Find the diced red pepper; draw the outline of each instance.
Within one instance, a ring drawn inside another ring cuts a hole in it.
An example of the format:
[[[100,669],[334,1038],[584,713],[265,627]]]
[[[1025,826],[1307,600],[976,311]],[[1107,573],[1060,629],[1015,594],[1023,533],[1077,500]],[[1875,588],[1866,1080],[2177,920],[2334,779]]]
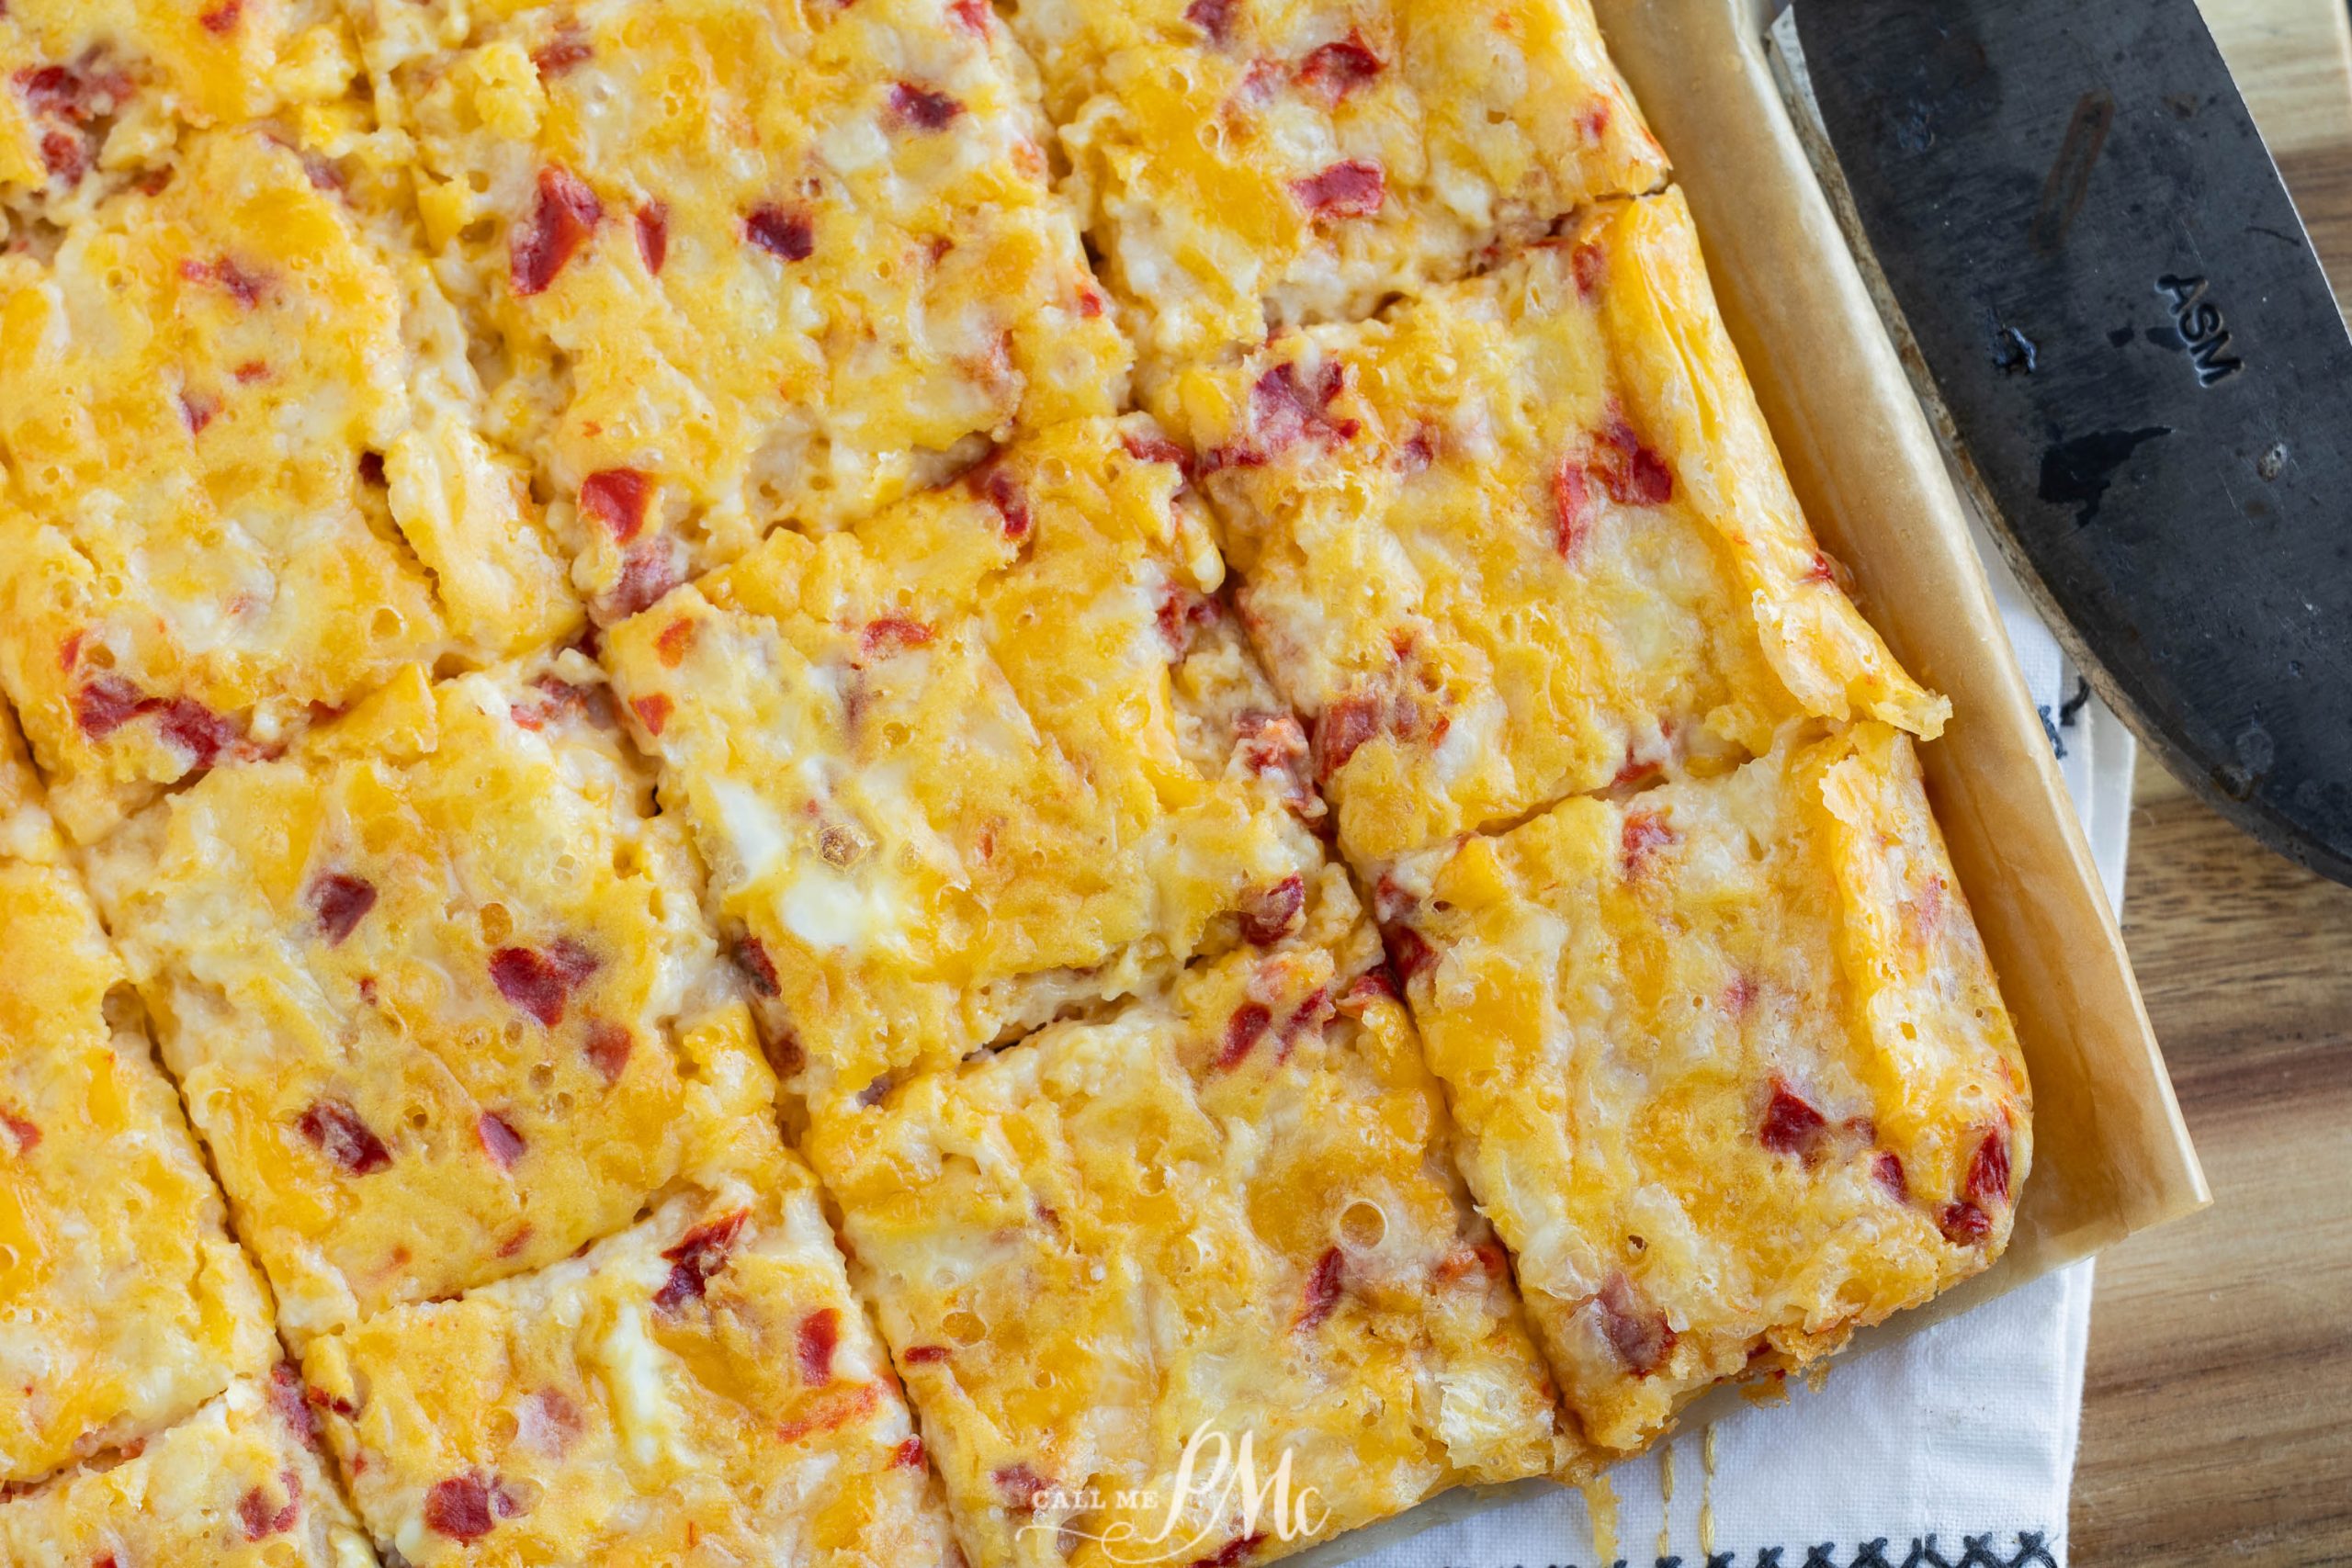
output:
[[[1899,1156],[1890,1151],[1881,1150],[1872,1162],[1872,1175],[1879,1184],[1898,1202],[1908,1202],[1909,1193],[1905,1168]]]
[[[937,130],[944,128],[964,112],[964,105],[953,96],[931,87],[901,81],[893,84],[889,93],[889,114],[895,121],[926,130]]]
[[[1222,44],[1229,40],[1237,0],[1193,0],[1183,13],[1184,20],[1201,29],[1212,43]]]
[[[578,498],[582,512],[598,522],[617,542],[625,545],[637,538],[646,523],[653,485],[650,476],[631,467],[593,472],[582,483]]]
[[[747,214],[744,220],[746,237],[755,246],[789,262],[804,260],[814,253],[814,221],[807,212],[774,205],[761,205]]]
[[[1229,1018],[1219,1054],[1215,1064],[1219,1069],[1228,1070],[1238,1066],[1272,1026],[1271,1010],[1260,1003],[1251,1001],[1242,1004]]]
[[[837,1309],[828,1307],[816,1310],[802,1318],[796,1336],[797,1358],[803,1380],[813,1386],[820,1386],[831,1382],[833,1375],[832,1365],[840,1338],[840,1314]]]
[[[1294,1325],[1300,1332],[1311,1331],[1327,1320],[1335,1309],[1342,1291],[1345,1262],[1341,1250],[1336,1246],[1327,1249],[1320,1257],[1306,1285],[1303,1308]]]
[[[278,1479],[287,1499],[280,1505],[261,1485],[249,1488],[242,1496],[236,1509],[242,1532],[249,1542],[292,1530],[300,1518],[300,1487],[299,1475],[289,1471],[280,1472]]]
[[[708,1280],[727,1266],[729,1253],[751,1217],[748,1209],[740,1209],[694,1227],[676,1244],[662,1254],[673,1264],[670,1275],[653,1298],[656,1309],[673,1313],[688,1301],[703,1298]]]
[[[594,1021],[589,1026],[583,1049],[587,1060],[607,1085],[617,1083],[634,1049],[634,1037],[630,1031],[622,1025],[606,1021]]]
[[[665,265],[668,240],[668,210],[665,203],[653,201],[639,209],[635,217],[635,230],[640,257],[649,274],[658,277]]]
[[[566,939],[559,941],[545,953],[524,947],[503,948],[493,952],[488,963],[492,980],[503,997],[551,1030],[562,1021],[569,994],[583,983],[598,965],[598,961],[584,949]]]
[[[1766,1148],[1777,1154],[1803,1157],[1809,1165],[1816,1154],[1818,1141],[1826,1125],[1826,1117],[1783,1081],[1776,1078],[1758,1136]]]
[[[1239,910],[1240,931],[1245,941],[1258,946],[1272,946],[1297,928],[1304,908],[1305,895],[1303,877],[1295,873],[1267,887],[1256,889],[1247,895]]]
[[[1663,1312],[1655,1307],[1622,1272],[1611,1274],[1597,1296],[1603,1334],[1621,1362],[1637,1378],[1648,1377],[1665,1366],[1672,1355],[1678,1337]]]
[[[1351,92],[1378,77],[1384,67],[1383,62],[1356,31],[1351,30],[1346,39],[1324,44],[1308,54],[1298,71],[1300,85],[1322,92],[1334,104],[1344,100]]]
[[[1316,218],[1369,216],[1379,211],[1385,201],[1385,172],[1378,163],[1351,159],[1332,164],[1314,175],[1291,183],[1291,190],[1298,203]]]
[[[1623,874],[1630,879],[1643,875],[1655,856],[1680,840],[1660,812],[1645,809],[1627,812],[1621,831],[1621,852]]]
[[[379,894],[373,884],[345,873],[331,873],[313,879],[306,891],[305,899],[319,921],[321,931],[330,947],[339,946],[375,906]]]
[[[345,1172],[358,1177],[387,1169],[392,1161],[386,1146],[346,1101],[323,1099],[304,1111],[297,1122],[298,1130]]]
[[[526,1148],[526,1141],[506,1120],[492,1111],[483,1111],[478,1116],[476,1128],[478,1139],[486,1155],[503,1170],[510,1170]]]
[[[515,231],[510,243],[510,269],[515,292],[526,298],[542,292],[587,243],[605,215],[601,201],[591,188],[567,170],[549,164],[538,173],[537,203],[529,220]]]
[[[662,733],[668,718],[673,710],[673,700],[664,694],[654,694],[631,700],[630,705],[649,735],[658,739]]]

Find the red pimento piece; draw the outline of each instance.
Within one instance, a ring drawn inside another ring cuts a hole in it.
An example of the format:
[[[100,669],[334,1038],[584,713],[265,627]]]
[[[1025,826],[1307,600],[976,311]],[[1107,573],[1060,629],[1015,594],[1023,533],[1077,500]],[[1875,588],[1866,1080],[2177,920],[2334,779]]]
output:
[[[424,1508],[424,1522],[430,1530],[468,1544],[491,1533],[498,1517],[511,1515],[514,1506],[493,1478],[487,1481],[476,1473],[447,1478],[435,1483],[427,1492]]]
[[[1385,172],[1378,163],[1351,159],[1332,164],[1314,175],[1291,183],[1292,193],[1300,205],[1316,218],[1333,217],[1345,218],[1369,216],[1379,211],[1385,201]]]
[[[1580,297],[1589,298],[1598,290],[1605,267],[1605,254],[1598,244],[1590,241],[1580,241],[1572,247],[1570,254],[1570,268]]]
[[[1202,30],[1211,42],[1220,45],[1229,40],[1237,0],[1193,0],[1183,13],[1184,20]]]
[[[1402,998],[1395,971],[1385,962],[1355,977],[1341,994],[1338,1005],[1340,1010],[1353,1016],[1379,1001],[1396,1002]]]
[[[1627,812],[1621,831],[1621,854],[1623,874],[1629,879],[1638,878],[1645,873],[1652,858],[1679,840],[1679,837],[1658,812],[1645,809]]]
[[[926,624],[909,617],[893,614],[884,615],[867,623],[861,633],[860,643],[862,652],[868,655],[883,649],[905,650],[928,645],[935,636],[934,628]]]
[[[966,477],[967,487],[995,508],[1002,521],[1002,531],[1006,538],[1018,541],[1027,536],[1033,522],[1024,492],[1017,479],[1004,468],[994,455],[977,465]]]
[[[277,1505],[260,1485],[246,1490],[236,1509],[243,1535],[250,1542],[291,1530],[300,1518],[300,1478],[291,1472],[281,1472],[278,1479],[288,1496],[283,1506]]]
[[[1622,1272],[1611,1274],[1595,1299],[1600,1310],[1602,1333],[1622,1363],[1637,1378],[1650,1376],[1667,1364],[1677,1343],[1677,1335],[1663,1313],[1649,1303]]]
[[[1272,1023],[1272,1012],[1264,1005],[1252,1001],[1242,1004],[1229,1018],[1222,1045],[1214,1065],[1220,1070],[1230,1070],[1245,1059],[1258,1040],[1267,1032]]]
[[[930,87],[901,81],[893,84],[889,93],[889,115],[894,121],[926,130],[937,130],[944,128],[964,112],[964,105],[952,96]]]
[[[220,0],[221,1],[198,14],[198,23],[207,31],[218,36],[225,36],[235,29],[242,16],[243,0]]]
[[[952,15],[969,30],[977,34],[986,35],[991,12],[987,0],[952,0],[949,9]]]
[[[636,615],[655,604],[682,581],[671,551],[660,538],[645,541],[625,553],[620,580],[606,599],[607,613],[617,619]]]
[[[478,1139],[486,1155],[503,1170],[510,1170],[526,1148],[526,1141],[509,1122],[494,1112],[483,1111],[477,1118],[476,1131]]]
[[[1661,505],[1673,499],[1673,474],[1657,454],[1642,443],[1638,435],[1623,418],[1613,418],[1606,431],[1596,434],[1594,448],[1587,468],[1603,485],[1612,501],[1623,505]]]
[[[280,1361],[272,1367],[267,1395],[271,1407],[305,1447],[314,1451],[322,1451],[322,1434],[310,1393],[305,1387],[300,1375],[289,1363]]]
[[[1909,1195],[1905,1172],[1900,1157],[1892,1152],[1882,1150],[1875,1156],[1872,1163],[1872,1177],[1897,1202],[1907,1202]]]
[[[891,1464],[893,1468],[922,1469],[925,1463],[925,1450],[921,1437],[909,1437],[897,1446],[892,1454]]]
[[[345,1172],[358,1177],[387,1169],[392,1161],[385,1145],[348,1103],[335,1099],[318,1101],[302,1112],[296,1124],[299,1131]]]
[[[321,931],[330,947],[339,946],[378,902],[379,891],[369,881],[345,874],[332,873],[314,879],[306,890],[305,900],[319,921]]]
[[[488,964],[492,982],[505,998],[551,1030],[560,1022],[570,993],[587,979],[598,965],[597,959],[570,940],[560,940],[545,953],[524,947],[501,948],[492,953]]]
[[[1836,583],[1838,577],[1838,569],[1835,562],[1824,551],[1815,548],[1810,563],[1801,581],[1818,583]]]
[[[527,297],[542,293],[588,241],[605,215],[600,199],[582,181],[560,166],[548,165],[538,173],[537,203],[529,220],[515,231],[510,243],[510,268],[515,293]]]
[[[1351,91],[1377,77],[1385,66],[1358,33],[1352,29],[1346,39],[1322,45],[1308,54],[1298,71],[1298,82],[1304,86],[1320,91],[1335,105],[1344,100]]]
[[[1267,451],[1279,451],[1310,433],[1327,445],[1353,439],[1362,427],[1355,418],[1331,419],[1328,410],[1345,387],[1347,371],[1343,363],[1331,359],[1321,366],[1311,389],[1300,380],[1297,366],[1287,361],[1262,374],[1251,388],[1252,430]]]
[[[183,423],[192,435],[200,434],[217,414],[219,406],[216,400],[201,394],[192,393],[184,389],[176,397]]]
[[[1590,531],[1595,515],[1585,465],[1575,454],[1563,455],[1554,474],[1553,488],[1555,515],[1554,536],[1555,550],[1565,559],[1573,559]]]
[[[597,521],[617,542],[625,545],[637,538],[646,523],[653,485],[650,476],[631,467],[597,471],[588,476],[580,486],[579,500],[582,511]]]
[[[755,208],[744,217],[745,237],[758,248],[791,263],[808,258],[814,252],[813,220],[808,213],[768,203]]]
[[[1195,1560],[1188,1568],[1236,1568],[1264,1539],[1263,1532],[1259,1532],[1232,1540],[1212,1555]]]
[[[671,1273],[653,1299],[657,1311],[674,1312],[687,1301],[703,1298],[708,1280],[727,1266],[729,1251],[750,1219],[749,1209],[740,1209],[692,1228],[676,1245],[664,1250],[662,1256],[673,1263]]]
[[[1342,768],[1360,747],[1374,739],[1380,729],[1382,705],[1378,698],[1365,692],[1352,692],[1342,695],[1329,705],[1317,722],[1314,741],[1317,761],[1317,780],[1328,781]]]
[[[1395,971],[1401,979],[1409,982],[1413,977],[1435,964],[1438,956],[1433,947],[1410,925],[1396,924],[1383,928],[1383,936]]]
[[[1271,946],[1297,928],[1305,904],[1304,877],[1295,873],[1273,885],[1249,892],[1238,910],[1240,931],[1245,941],[1258,946]]]
[[[1810,1166],[1817,1153],[1817,1141],[1826,1125],[1826,1117],[1777,1077],[1758,1133],[1759,1140],[1767,1149],[1777,1154],[1802,1157]]]
[[[591,1066],[607,1085],[616,1084],[622,1076],[634,1048],[634,1036],[626,1027],[605,1021],[594,1021],[589,1026],[582,1052]]]
[[[1598,143],[1605,137],[1612,118],[1612,106],[1605,99],[1594,104],[1579,117],[1579,128],[1588,140]]]
[[[1948,1241],[1960,1246],[1972,1245],[1985,1238],[1992,1230],[1991,1216],[1975,1202],[1963,1200],[1946,1204],[1939,1213],[1938,1226]]]
[[[560,77],[592,57],[593,50],[586,37],[574,24],[560,26],[551,40],[530,55],[534,65],[543,78]]]
[[[1305,1332],[1317,1328],[1333,1313],[1341,1293],[1345,1261],[1341,1249],[1335,1246],[1327,1249],[1320,1257],[1306,1285],[1303,1308],[1294,1325],[1298,1331]]]
[[[734,946],[732,955],[737,966],[743,972],[755,995],[772,999],[781,994],[778,973],[762,941],[754,935],[746,934]]]
[[[631,700],[630,706],[650,736],[658,739],[662,733],[668,718],[673,710],[673,700],[663,694],[654,694]]]
[[[947,1361],[953,1353],[947,1346],[933,1344],[924,1344],[911,1347],[904,1353],[903,1359],[909,1365],[931,1364]]]
[[[187,754],[198,766],[212,767],[236,741],[236,731],[227,718],[192,699],[179,696],[162,703],[159,727],[165,739]]]
[[[2006,1200],[2009,1193],[2010,1169],[2007,1140],[2002,1132],[1996,1129],[1986,1132],[1973,1154],[1964,1178],[1963,1193],[1970,1201],[1985,1206]]]
[[[0,1103],[0,1126],[5,1126],[17,1145],[16,1152],[18,1158],[29,1155],[42,1140],[40,1127],[11,1107]]]
[[[668,240],[668,210],[665,203],[653,201],[639,209],[635,217],[635,230],[640,257],[649,274],[658,277],[665,265]]]
[[[1033,1511],[1039,1506],[1038,1497],[1054,1490],[1053,1482],[1024,1462],[999,1468],[992,1472],[992,1478],[1001,1494],[1010,1505]]]
[[[695,623],[689,619],[682,617],[667,626],[657,637],[657,655],[665,668],[676,668],[681,664],[695,635]]]
[[[161,700],[145,696],[122,677],[106,673],[85,682],[76,694],[74,702],[78,725],[92,740],[101,740],[133,719],[157,710],[163,705]]]
[[[827,1307],[810,1313],[801,1320],[797,1332],[797,1354],[803,1380],[813,1386],[822,1386],[833,1379],[832,1364],[840,1339],[840,1314],[837,1309]]]
[[[1128,456],[1139,461],[1170,464],[1182,471],[1189,469],[1190,456],[1183,446],[1164,434],[1129,433],[1123,434],[1122,444]]]
[[[1165,591],[1155,617],[1159,635],[1170,649],[1171,660],[1181,660],[1191,649],[1193,628],[1215,624],[1219,615],[1216,600],[1173,585]]]

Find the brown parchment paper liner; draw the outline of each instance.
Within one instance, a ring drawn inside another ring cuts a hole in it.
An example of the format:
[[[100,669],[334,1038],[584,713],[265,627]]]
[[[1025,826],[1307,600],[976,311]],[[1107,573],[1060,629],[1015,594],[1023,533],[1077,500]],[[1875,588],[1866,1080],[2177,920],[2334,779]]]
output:
[[[1905,1337],[2211,1201],[2090,852],[2010,647],[1938,443],[1781,98],[1765,49],[1773,6],[1765,0],[1592,0],[1610,48],[1671,159],[1694,215],[1714,289],[1807,518],[1826,547],[1851,569],[1862,609],[1912,673],[1954,704],[1943,739],[1920,749],[1929,795],[2013,1016],[2030,1073],[2035,1108],[2035,1156],[2007,1253],[1991,1269],[1922,1307],[1854,1337],[1848,1358]],[[1379,1546],[1533,1492],[1541,1482],[1446,1495],[1400,1517],[1319,1545],[1288,1561],[1308,1568],[1349,1562]],[[1726,1387],[1685,1411],[1684,1426],[1740,1407],[1738,1392]]]

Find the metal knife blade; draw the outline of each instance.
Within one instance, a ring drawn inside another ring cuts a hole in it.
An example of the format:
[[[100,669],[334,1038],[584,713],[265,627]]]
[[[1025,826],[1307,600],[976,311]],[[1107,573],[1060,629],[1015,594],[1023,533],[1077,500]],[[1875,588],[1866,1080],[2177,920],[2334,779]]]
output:
[[[2055,6],[2045,0],[1796,0],[1795,19],[1813,90],[1870,243],[2028,583],[2042,596],[2062,640],[2102,694],[2176,773],[2253,836],[2327,876],[2352,884],[2352,341],[2277,171],[2191,0]]]

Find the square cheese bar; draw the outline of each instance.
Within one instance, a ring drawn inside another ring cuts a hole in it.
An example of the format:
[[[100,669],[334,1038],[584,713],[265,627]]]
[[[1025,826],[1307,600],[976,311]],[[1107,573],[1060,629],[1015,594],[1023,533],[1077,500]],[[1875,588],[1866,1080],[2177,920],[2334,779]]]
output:
[[[1216,597],[1224,570],[1165,437],[1139,417],[1070,423],[1010,446],[956,485],[911,498],[854,529],[814,539],[788,532],[608,634],[605,655],[638,739],[661,760],[664,805],[691,822],[711,876],[711,901],[786,1053],[795,1088],[808,1096],[876,1091],[888,1075],[940,1066],[1069,1007],[1116,997],[1252,930],[1284,930],[1322,853],[1304,819],[1320,809],[1298,772],[1306,739],[1257,669]]]
[[[0,859],[0,1483],[20,1483],[142,1438],[193,1412],[240,1376],[262,1376],[277,1356],[266,1300],[253,1265],[228,1233],[222,1200],[200,1157],[173,1089],[154,1066],[125,970],[73,872],[61,866]]]
[[[1505,1258],[1454,1175],[1444,1101],[1341,872],[1317,879],[1296,934],[1196,964],[1165,991],[1098,1021],[1057,1023],[1024,1042],[820,1121],[855,1276],[874,1304],[946,1482],[965,1551],[979,1567],[1259,1562],[1404,1509],[1445,1487],[1576,1470],[1582,1451],[1556,1425],[1551,1389],[1522,1325]]]
[[[296,1342],[404,1301],[437,1297],[551,1262],[616,1229],[730,1141],[738,1120],[773,1117],[773,1095],[744,1006],[699,910],[692,851],[676,821],[655,815],[647,772],[626,748],[596,667],[569,652],[550,660],[427,684],[413,667],[342,721],[315,731],[282,760],[222,768],[131,822],[94,858],[93,880],[160,1027],[160,1043]]]
[[[1792,732],[1765,755],[1721,777],[1670,782],[1622,799],[1575,797],[1500,837],[1474,838],[1405,863],[1382,889],[1385,916],[1429,1054],[1460,1120],[1469,1184],[1515,1254],[1519,1284],[1567,1404],[1597,1445],[1630,1452],[1661,1433],[1679,1405],[1716,1381],[1808,1363],[1850,1334],[1984,1269],[2004,1247],[2030,1158],[2030,1088],[2011,1024],[1928,807],[1909,737],[1867,721],[1817,739]]]
[[[1164,399],[1165,413],[1193,444],[1242,586],[1238,599],[1268,666],[1315,732],[1317,769],[1338,812],[1341,846],[1365,868],[1461,832],[1508,822],[1564,796],[1763,752],[1781,724],[1800,714],[1875,716],[1933,736],[1947,708],[1911,681],[1857,612],[1808,531],[1714,305],[1681,196],[1597,207],[1567,235],[1369,321],[1286,333],[1237,359],[1188,371]]]
[[[375,1568],[376,1561],[315,1450],[316,1429],[292,1370],[281,1364],[265,1378],[240,1381],[185,1421],[144,1445],[74,1472],[29,1494],[0,1498],[0,1561],[17,1568]]]
[[[418,200],[444,270],[503,364],[499,404],[514,444],[544,457],[556,493],[575,509],[581,575],[606,617],[641,609],[670,584],[739,555],[779,520],[828,528],[954,470],[1016,427],[1117,408],[1128,354],[1091,277],[1074,225],[1048,191],[1043,122],[1023,90],[1018,60],[986,5],[968,0],[862,0],[857,6],[742,4],[742,0],[609,0],[475,7],[450,0],[372,0],[370,55],[392,85],[389,111],[419,139]]]
[[[1064,181],[1148,363],[1180,361],[1263,338],[1272,325],[1366,316],[1385,295],[1464,273],[1493,249],[1539,237],[1568,211],[1596,197],[1652,190],[1666,178],[1665,160],[1607,55],[1586,0],[1016,0],[1010,25],[1036,58],[1069,171]]]
[[[334,190],[335,169],[251,128],[195,138],[159,190],[124,188],[68,226],[52,254],[0,254],[0,671],[54,791],[52,807],[68,831],[85,841],[193,771],[277,749],[318,711],[349,705],[409,660],[486,660],[567,636],[582,615],[519,466],[492,453],[476,426],[478,390],[460,326],[391,220]]]
[[[12,0],[0,10],[0,241],[8,238],[13,218],[56,221],[90,201],[118,175],[138,177],[162,167],[186,128],[226,126],[334,101],[345,94],[360,73],[358,55],[334,0]]]
[[[852,1294],[811,1177],[777,1145],[774,1126],[741,1169],[666,1201],[643,1221],[572,1259],[444,1302],[405,1305],[311,1347],[306,1368],[361,1513],[379,1542],[413,1568],[464,1564],[572,1563],[673,1568],[785,1562],[813,1568],[946,1568],[956,1562],[940,1497],[888,1355]]]

